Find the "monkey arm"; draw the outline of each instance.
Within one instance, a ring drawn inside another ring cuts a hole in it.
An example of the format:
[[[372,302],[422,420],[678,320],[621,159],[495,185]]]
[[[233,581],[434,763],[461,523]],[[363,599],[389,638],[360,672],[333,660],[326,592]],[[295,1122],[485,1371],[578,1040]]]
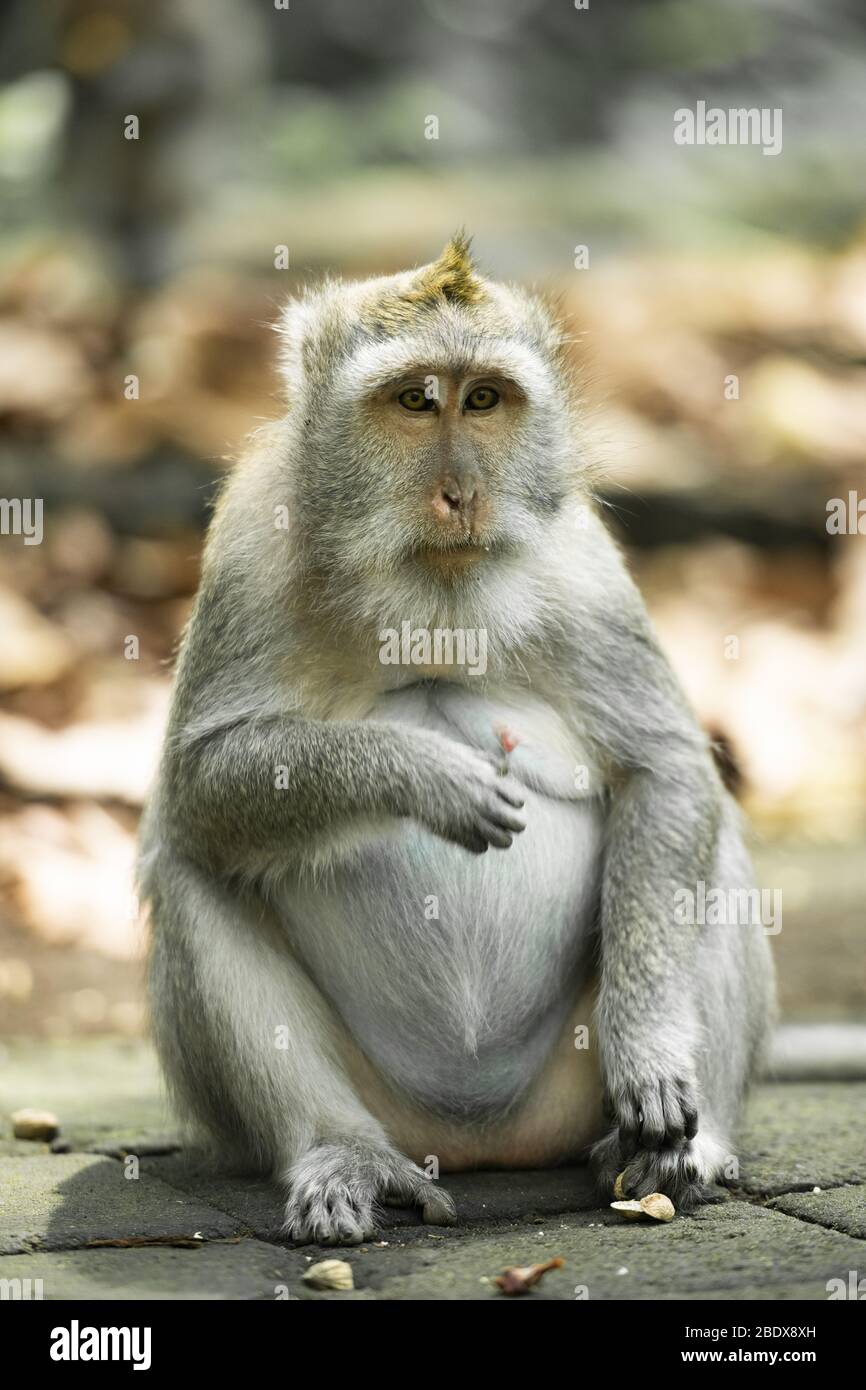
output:
[[[304,853],[318,837],[340,831],[365,818],[414,816],[436,833],[477,853],[493,844],[505,848],[525,824],[519,810],[523,795],[510,778],[499,777],[492,760],[439,734],[385,722],[315,720],[276,715],[239,721],[193,737],[176,734],[170,740],[162,774],[160,799],[168,832],[190,858],[229,870],[264,866],[262,859]]]
[[[609,815],[601,898],[602,975],[599,1004],[604,1065],[609,1082],[623,1095],[636,1085],[651,1090],[654,1073],[662,1084],[689,1088],[693,1083],[698,1042],[694,971],[699,929],[675,919],[678,890],[695,892],[698,881],[712,878],[720,818],[720,798],[706,769],[700,764],[633,771],[613,798]],[[645,1114],[649,1129],[653,1121]]]
[[[676,920],[677,892],[712,878],[725,795],[704,736],[651,632],[642,602],[633,590],[625,588],[617,614],[584,621],[580,644],[580,708],[585,729],[608,771],[609,807],[601,893],[599,1027],[601,1058],[610,1105],[626,1142],[648,1147],[694,1135],[696,1123],[695,1077],[699,1035],[695,969],[700,929]]]
[[[168,750],[163,776],[165,795],[162,799],[172,828],[193,857],[228,867],[236,866],[252,852],[285,851],[294,839],[302,842],[325,832],[336,830],[359,817],[406,814],[411,797],[413,759],[402,731],[383,724],[342,721],[321,721],[277,715],[238,721],[190,739],[178,734]]]

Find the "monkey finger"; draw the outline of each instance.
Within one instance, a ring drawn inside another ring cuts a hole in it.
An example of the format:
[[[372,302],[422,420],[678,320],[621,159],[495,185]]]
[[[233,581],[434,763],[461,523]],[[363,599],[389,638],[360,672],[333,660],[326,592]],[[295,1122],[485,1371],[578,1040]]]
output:
[[[500,798],[516,808],[523,808],[525,804],[525,799],[520,785],[511,777],[497,779],[496,792]]]
[[[479,830],[489,845],[495,848],[504,849],[510,848],[513,842],[513,836],[500,826],[483,818],[478,825]]]
[[[673,1082],[662,1079],[659,1083],[659,1092],[664,1112],[664,1143],[666,1147],[680,1148],[687,1140],[686,1130],[687,1118],[681,1082]]]
[[[526,827],[526,819],[508,808],[502,803],[489,803],[484,808],[484,818],[494,823],[506,831],[513,833],[521,833]]]
[[[650,1084],[641,1095],[641,1118],[640,1141],[643,1146],[650,1149],[658,1149],[664,1146],[668,1140],[667,1118],[663,1098],[662,1083],[657,1087]]]
[[[458,826],[450,830],[441,832],[444,838],[474,854],[479,855],[486,853],[489,848],[489,842],[476,826],[471,829]]]
[[[698,1129],[698,1112],[691,1086],[685,1082],[678,1082],[677,1086],[678,1094],[683,1117],[683,1128],[684,1138],[688,1141],[696,1136]]]
[[[637,1150],[640,1142],[642,1119],[639,1098],[630,1087],[617,1091],[614,1104],[617,1118],[622,1155],[625,1160],[631,1158]]]

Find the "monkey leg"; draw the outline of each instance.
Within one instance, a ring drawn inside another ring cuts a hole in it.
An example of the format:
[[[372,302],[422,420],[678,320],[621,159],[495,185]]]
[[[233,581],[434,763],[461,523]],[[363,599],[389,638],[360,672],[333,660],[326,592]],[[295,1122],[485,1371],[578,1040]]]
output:
[[[425,1222],[448,1225],[454,1220],[451,1198],[391,1144],[381,1125],[365,1108],[345,1075],[341,1023],[291,952],[271,913],[259,898],[231,891],[173,852],[162,849],[145,863],[142,876],[153,925],[150,984],[155,1041],[180,1116],[193,1122],[219,1163],[271,1173],[289,1189],[285,1226],[295,1239],[330,1244],[360,1242],[374,1233],[378,1201],[420,1205]]]

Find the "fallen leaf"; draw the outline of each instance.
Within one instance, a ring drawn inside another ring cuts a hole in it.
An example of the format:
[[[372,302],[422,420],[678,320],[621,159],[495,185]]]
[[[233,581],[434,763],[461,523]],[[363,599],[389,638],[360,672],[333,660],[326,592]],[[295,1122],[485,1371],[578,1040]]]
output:
[[[544,1274],[550,1270],[563,1267],[565,1261],[560,1257],[556,1257],[546,1262],[523,1267],[512,1266],[504,1269],[501,1275],[496,1277],[494,1281],[504,1294],[512,1296],[522,1295],[528,1293],[531,1287],[540,1281]]]

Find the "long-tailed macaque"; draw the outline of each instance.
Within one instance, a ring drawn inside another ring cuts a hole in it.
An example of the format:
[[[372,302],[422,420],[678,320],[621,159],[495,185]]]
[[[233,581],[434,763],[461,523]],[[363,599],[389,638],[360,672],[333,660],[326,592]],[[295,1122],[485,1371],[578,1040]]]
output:
[[[719,780],[708,743],[655,639],[642,601],[596,511],[562,329],[538,297],[482,277],[460,236],[430,266],[360,283],[327,282],[288,307],[281,325],[289,410],[260,434],[224,489],[210,530],[198,599],[183,641],[161,771],[144,826],[140,882],[152,916],[151,998],[156,1044],[180,1113],[205,1133],[221,1160],[274,1174],[287,1188],[287,1229],[297,1240],[354,1244],[372,1235],[381,1203],[418,1204],[426,1221],[448,1224],[454,1204],[430,1174],[473,1166],[552,1166],[592,1153],[608,1200],[618,1172],[629,1196],[661,1190],[686,1210],[725,1169],[742,1100],[772,1014],[772,968],[760,921],[710,926],[680,908],[710,887],[748,903],[752,877],[735,806]]]

